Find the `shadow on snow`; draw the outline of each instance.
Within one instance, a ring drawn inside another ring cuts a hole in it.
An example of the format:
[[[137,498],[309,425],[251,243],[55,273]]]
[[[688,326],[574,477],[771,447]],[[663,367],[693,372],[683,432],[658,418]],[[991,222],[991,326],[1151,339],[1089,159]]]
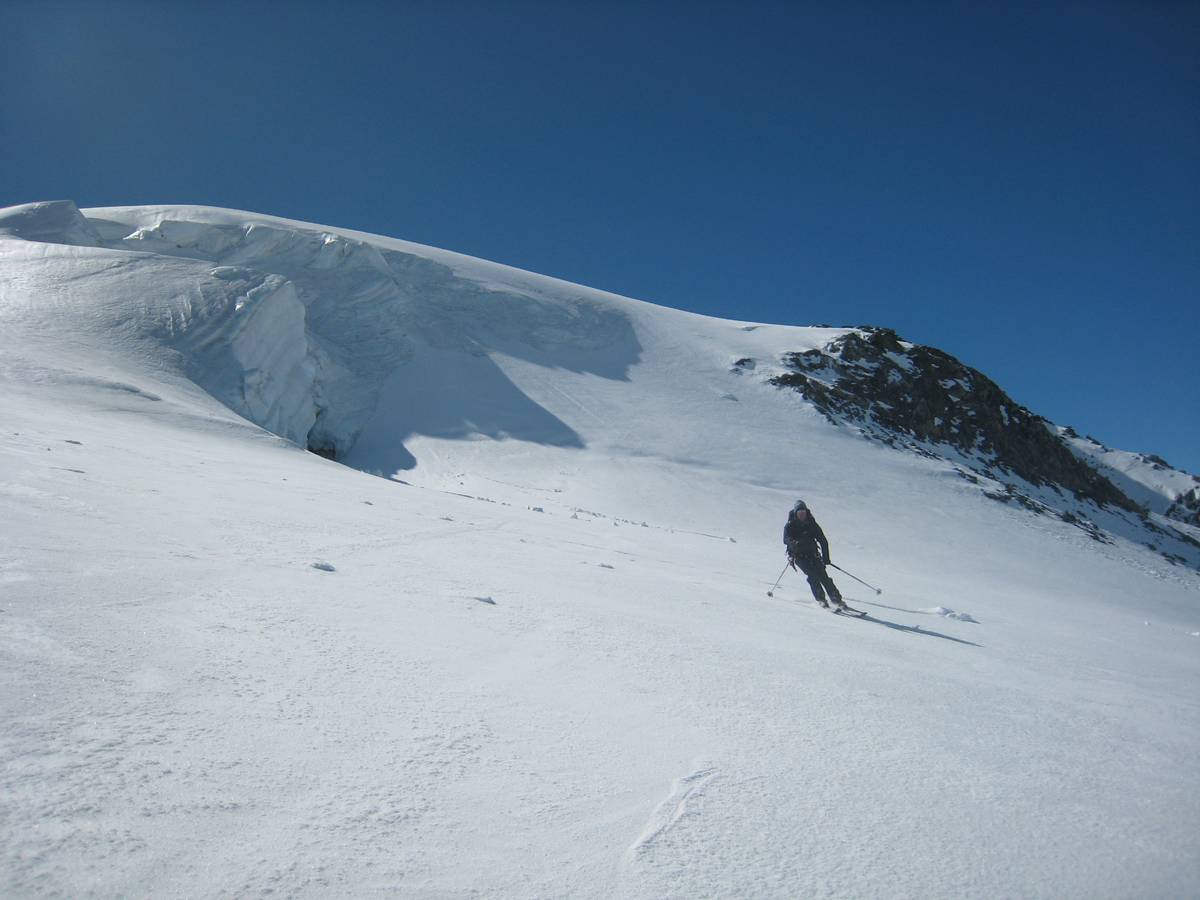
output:
[[[865,621],[873,622],[894,630],[934,637],[975,647],[983,647],[980,644],[917,626],[910,626],[884,620],[868,614],[858,617]]]

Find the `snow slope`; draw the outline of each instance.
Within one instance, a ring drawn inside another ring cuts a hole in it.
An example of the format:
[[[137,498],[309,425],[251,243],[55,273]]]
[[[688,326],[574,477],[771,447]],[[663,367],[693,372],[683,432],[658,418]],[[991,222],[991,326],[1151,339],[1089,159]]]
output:
[[[400,241],[238,212],[189,207],[83,210],[61,202],[0,211],[0,878],[4,895],[375,896],[1186,897],[1199,880],[1200,575],[1128,540],[1099,544],[1068,524],[989,501],[944,463],[867,442],[734,362],[754,358],[763,368],[842,332],[708,319]],[[833,572],[865,622],[818,611],[795,572],[766,597],[783,563],[778,531],[795,496],[807,499],[832,541],[834,561],[885,590],[880,596]],[[333,452],[346,466],[300,450],[297,443]]]
[[[1090,437],[1081,437],[1071,429],[1059,429],[1076,454],[1087,460],[1133,499],[1150,510],[1192,525],[1194,535],[1200,535],[1200,477],[1174,468],[1159,457],[1107,447]]]

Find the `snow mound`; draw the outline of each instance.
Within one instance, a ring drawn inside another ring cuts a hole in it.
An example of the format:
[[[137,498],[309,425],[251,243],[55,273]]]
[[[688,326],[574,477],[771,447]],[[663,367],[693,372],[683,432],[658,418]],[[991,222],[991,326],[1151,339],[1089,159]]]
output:
[[[917,611],[924,613],[971,623],[978,623],[978,621],[969,614],[964,612],[959,612],[943,606],[928,608],[923,608]]]
[[[71,200],[30,203],[0,210],[0,234],[6,234],[29,241],[81,246],[100,246],[100,236]]]

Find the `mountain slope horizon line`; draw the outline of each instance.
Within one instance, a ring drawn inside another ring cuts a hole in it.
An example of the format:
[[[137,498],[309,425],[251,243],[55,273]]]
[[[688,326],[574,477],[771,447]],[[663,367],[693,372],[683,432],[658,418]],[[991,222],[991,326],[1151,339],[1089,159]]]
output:
[[[514,439],[563,448],[583,448],[587,437],[515,384],[494,360],[497,354],[548,369],[626,382],[644,355],[645,315],[713,324],[745,333],[769,329],[780,334],[770,353],[744,356],[730,346],[727,369],[731,385],[751,379],[796,392],[831,423],[888,446],[945,461],[989,498],[1063,520],[1104,543],[1113,532],[1147,544],[1173,563],[1200,564],[1200,479],[1143,454],[1120,454],[1051,423],[1014,401],[990,379],[944,352],[908,342],[889,329],[870,326],[810,328],[730,322],[646,303],[510,267],[391,238],[215,207],[151,206],[80,209],[71,201],[48,201],[0,210],[0,232],[27,241],[170,258],[186,265],[172,272],[180,290],[141,325],[144,335],[176,350],[197,384],[253,423],[326,457],[392,476],[418,465],[409,445],[415,437]],[[430,389],[417,416],[412,395],[382,439],[378,422],[398,379],[419,373]],[[364,429],[374,450],[362,464]],[[462,375],[456,389],[447,371]]]

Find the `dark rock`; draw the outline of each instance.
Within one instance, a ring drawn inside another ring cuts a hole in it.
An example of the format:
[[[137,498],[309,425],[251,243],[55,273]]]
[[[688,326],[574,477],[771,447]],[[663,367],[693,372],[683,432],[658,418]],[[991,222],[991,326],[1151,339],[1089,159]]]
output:
[[[1200,526],[1200,487],[1194,487],[1178,496],[1168,509],[1166,515],[1171,518],[1193,525]]]
[[[772,379],[772,384],[797,390],[835,423],[856,423],[868,437],[938,458],[937,448],[948,448],[986,468],[1012,473],[1032,485],[1062,488],[1080,499],[1136,513],[1139,507],[1092,467],[1077,457],[1047,421],[1014,401],[989,378],[938,349],[903,342],[894,330],[883,328],[861,328],[833,340],[822,349],[788,354],[782,362],[790,371]]]
[[[337,461],[336,448],[328,445],[316,445],[310,442],[306,450],[327,459]]]

